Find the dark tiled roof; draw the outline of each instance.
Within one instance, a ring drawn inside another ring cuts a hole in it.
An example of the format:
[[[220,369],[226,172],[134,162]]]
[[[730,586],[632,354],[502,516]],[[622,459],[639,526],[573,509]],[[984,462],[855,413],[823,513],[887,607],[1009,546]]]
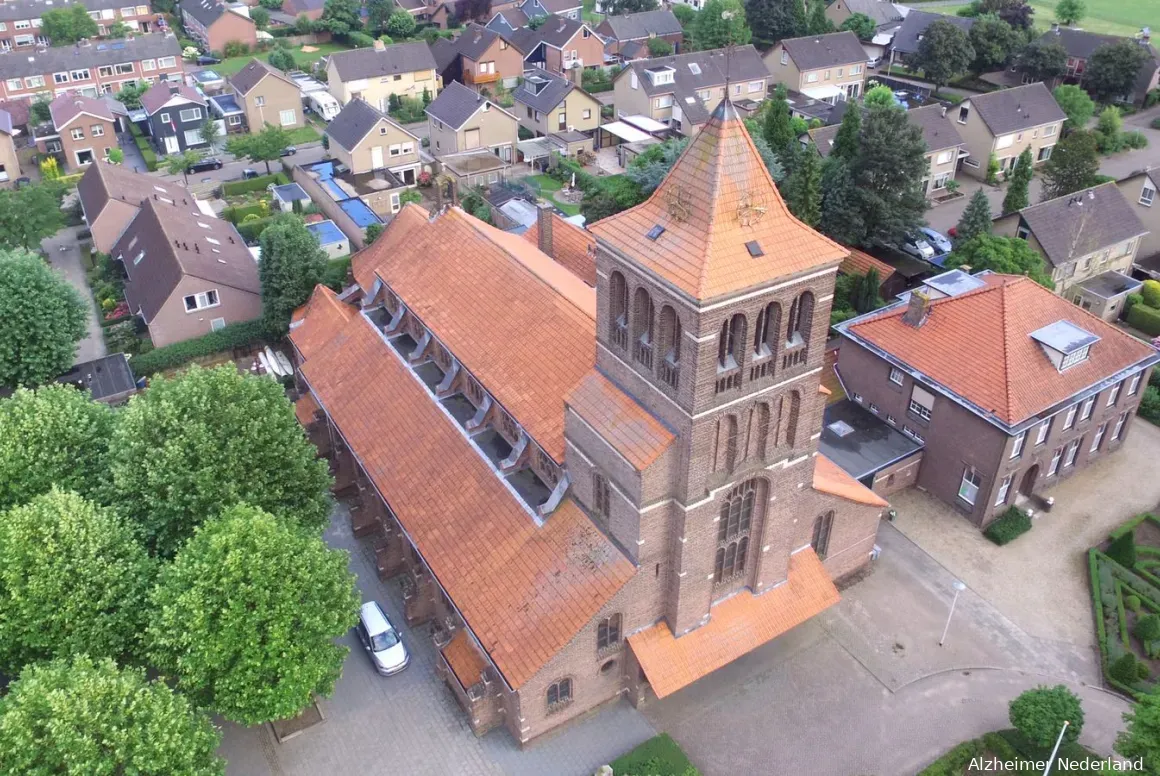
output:
[[[907,111],[908,122],[921,129],[928,152],[938,151],[964,144],[963,139],[948,116],[946,110],[943,106],[935,104],[913,109]]]
[[[324,8],[325,0],[283,0],[283,7],[289,9],[294,16],[311,11],[321,10]]]
[[[436,63],[429,47],[425,42],[410,42],[386,46],[381,50],[367,48],[338,52],[331,55],[330,61],[335,67],[340,78],[344,81],[418,71],[436,68]]]
[[[111,40],[81,45],[48,48],[43,51],[21,49],[0,54],[0,72],[5,78],[38,75],[83,67],[93,68],[149,58],[172,56],[181,61],[181,49],[176,37],[166,33],[154,33],[134,37],[126,40]]]
[[[486,102],[491,102],[484,98],[477,92],[456,81],[452,81],[446,85],[442,92],[431,102],[426,111],[429,115],[455,129],[459,129]]]
[[[542,41],[540,32],[524,27],[515,30],[509,33],[501,33],[507,41],[519,51],[523,53],[525,57],[535,51]]]
[[[455,41],[459,54],[473,60],[478,60],[495,41],[500,37],[498,33],[477,24],[473,23],[467,25],[465,30]]]
[[[1113,181],[1020,210],[1020,216],[1041,246],[1049,263],[1055,266],[1061,266],[1077,258],[1130,239],[1148,231]]]
[[[902,17],[894,3],[889,0],[845,0],[848,9],[853,13],[861,13],[873,19],[878,26],[892,25],[902,21]]]
[[[237,93],[245,95],[259,83],[265,76],[269,75],[281,80],[298,91],[298,85],[283,73],[258,58],[254,58],[239,71],[228,79]]]
[[[0,4],[0,21],[5,22],[38,18],[42,17],[45,12],[66,7],[65,3],[42,0],[7,0]],[[87,11],[113,10],[126,7],[126,3],[121,0],[84,0],[83,5]]]
[[[1114,44],[1126,39],[1118,36],[1096,34],[1092,32],[1064,27],[1060,27],[1044,33],[1037,41],[1041,43],[1060,43],[1070,57],[1085,59],[1089,58],[1096,49],[1105,44]]]
[[[541,41],[548,45],[558,48],[564,47],[586,24],[571,18],[560,16],[549,16],[540,28],[536,31],[539,35]]]
[[[703,123],[709,119],[710,112],[697,95],[697,91],[722,86],[726,83],[726,61],[729,69],[729,81],[769,80],[770,76],[768,68],[752,44],[735,48],[728,59],[724,50],[703,51],[637,61],[628,63],[617,78],[627,77],[630,70],[637,74],[640,87],[649,95],[673,94],[687,120],[694,125]],[[673,82],[654,85],[647,71],[665,67],[674,68]],[[690,65],[696,65],[696,73]]]
[[[582,3],[577,0],[527,0],[519,6],[529,17],[535,15],[542,15],[539,10],[540,7],[549,14],[558,14],[577,9],[582,7]],[[535,8],[538,4],[539,8]]]
[[[436,65],[436,69],[441,73],[447,69],[459,56],[459,52],[456,43],[449,39],[440,37],[429,46]]]
[[[782,40],[781,43],[800,71],[847,65],[853,63],[863,63],[867,58],[865,51],[858,39],[852,32],[846,31],[818,36],[809,36]]]
[[[30,111],[31,101],[26,98],[22,98],[5,101],[0,101],[0,109],[8,115],[7,132],[11,134],[12,128],[27,125]]]
[[[646,39],[653,35],[660,36],[683,33],[682,27],[672,11],[665,9],[605,17],[598,30],[606,36],[621,41]]]
[[[517,101],[543,113],[548,113],[558,105],[576,86],[570,81],[562,77],[539,68],[531,68],[525,72],[525,76],[522,82],[513,93],[513,98]],[[528,79],[532,77],[547,80],[538,93],[533,88],[534,84]]]
[[[1066,117],[1051,93],[1043,83],[1037,83],[969,97],[970,108],[978,113],[993,134],[997,136],[1058,121],[1063,121]]]
[[[203,106],[207,105],[206,100],[193,88],[177,82],[165,81],[157,83],[140,96],[140,103],[150,117],[175,97],[180,97],[189,102]]]
[[[359,99],[353,99],[343,107],[339,114],[327,125],[326,132],[332,142],[338,143],[342,147],[348,150],[353,150],[357,145],[385,115],[363,100]]]
[[[93,399],[97,401],[113,398],[118,398],[134,391],[136,387],[136,379],[124,353],[117,353],[94,360],[76,364],[66,373],[57,378],[55,382],[73,385],[79,389],[89,391]]]
[[[223,4],[212,0],[186,0],[179,5],[181,10],[187,12],[207,29],[228,10]]]
[[[142,200],[155,192],[172,199],[184,191],[179,185],[165,182],[150,175],[136,172],[130,167],[98,161],[89,166],[78,183],[78,193],[86,216],[90,224],[98,218],[108,201],[116,199],[138,206]]]
[[[504,24],[509,28],[513,30],[522,28],[526,26],[529,20],[526,14],[519,8],[511,8],[497,12],[488,23],[488,27],[493,29],[500,24]]]
[[[937,21],[946,21],[968,33],[975,20],[968,18],[931,13],[912,9],[906,17],[901,26],[895,34],[892,44],[893,50],[903,54],[912,54],[917,52],[920,44],[920,38],[931,24]]]

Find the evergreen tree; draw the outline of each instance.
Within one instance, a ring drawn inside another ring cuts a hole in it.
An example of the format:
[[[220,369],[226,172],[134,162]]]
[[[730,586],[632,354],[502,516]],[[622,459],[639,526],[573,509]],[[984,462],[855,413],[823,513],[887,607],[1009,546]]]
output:
[[[1007,214],[1021,210],[1029,205],[1029,187],[1033,174],[1033,159],[1030,147],[1026,147],[1018,158],[1015,168],[1009,179],[1008,189],[1002,204],[1002,213]]]
[[[1093,133],[1085,131],[1073,131],[1056,145],[1048,161],[1044,164],[1042,172],[1043,178],[1042,200],[1057,198],[1092,186],[1097,183],[1099,171],[1098,142]]]
[[[698,15],[694,27],[694,39],[698,47],[704,49],[713,49],[724,48],[731,45],[743,45],[750,42],[752,34],[746,20],[746,14],[740,0],[708,0]]]
[[[792,213],[802,222],[812,227],[819,223],[821,216],[821,166],[819,156],[811,150],[806,150],[786,184],[786,202]]]
[[[789,105],[783,94],[777,92],[768,102],[763,130],[764,137],[770,148],[776,154],[783,154],[785,150],[790,144],[795,142],[793,131]]]
[[[1134,568],[1137,562],[1137,551],[1134,539],[1134,531],[1128,531],[1111,541],[1106,554],[1114,561],[1129,569]]]
[[[851,162],[857,157],[860,145],[861,121],[861,110],[855,105],[850,105],[844,113],[830,153],[830,157],[838,157],[847,162]]]
[[[980,188],[973,194],[956,227],[956,243],[961,244],[980,234],[990,234],[992,222],[991,207],[984,191]]]
[[[804,0],[747,0],[745,7],[747,16],[755,37],[761,41],[771,44],[786,38],[798,37],[806,34],[807,27]]]
[[[307,300],[316,285],[320,282],[326,267],[326,256],[319,247],[318,239],[308,230],[300,217],[290,214],[279,215],[262,233],[260,239],[262,260],[259,267],[262,295],[263,317],[267,328],[272,335],[282,335],[287,331],[293,311]]]
[[[865,225],[860,212],[856,189],[849,165],[844,159],[831,154],[822,166],[821,187],[822,191],[821,210],[821,218],[818,228],[829,237],[840,243],[850,246],[863,244],[865,237]]]
[[[877,268],[871,267],[865,275],[858,276],[855,282],[851,299],[855,310],[861,315],[882,306],[884,302],[879,294],[880,280]]]
[[[862,218],[867,230],[864,243],[874,242],[894,244],[922,223],[926,202],[923,179],[929,167],[926,157],[926,146],[920,129],[909,122],[905,111],[896,107],[872,106],[864,119],[861,136],[861,148],[852,168]]]
[[[825,3],[821,0],[810,0],[808,11],[807,26],[807,34],[812,35],[822,35],[834,32],[835,28],[833,24],[825,15]]]

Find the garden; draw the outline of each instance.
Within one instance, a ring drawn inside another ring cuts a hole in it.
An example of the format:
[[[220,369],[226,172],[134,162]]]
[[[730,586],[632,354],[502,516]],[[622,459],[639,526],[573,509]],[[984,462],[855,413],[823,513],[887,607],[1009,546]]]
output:
[[[611,766],[614,776],[699,776],[699,772],[674,740],[665,732],[644,742],[629,752],[612,762]]]
[[[1160,281],[1152,280],[1146,280],[1141,289],[1141,293],[1129,295],[1126,304],[1127,311],[1125,317],[1128,324],[1150,336],[1160,336]]]
[[[261,233],[279,211],[274,205],[268,187],[272,185],[283,185],[290,182],[286,174],[281,172],[270,175],[260,176],[249,179],[224,183],[221,188],[221,195],[228,205],[222,212],[221,217],[235,225],[243,238],[249,244],[256,243]]]
[[[110,352],[122,352],[134,356],[152,351],[152,343],[145,334],[145,329],[140,319],[132,315],[124,296],[124,273],[118,262],[107,255],[86,248],[82,253],[82,261],[86,270],[86,277],[99,311],[99,319],[106,345]]]

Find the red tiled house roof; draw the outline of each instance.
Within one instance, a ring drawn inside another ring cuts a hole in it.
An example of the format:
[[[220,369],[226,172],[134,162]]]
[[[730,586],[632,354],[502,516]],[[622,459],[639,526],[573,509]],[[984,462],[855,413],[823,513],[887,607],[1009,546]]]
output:
[[[596,271],[595,258],[596,240],[590,233],[553,213],[552,236],[553,258],[591,286],[596,286]],[[522,236],[534,245],[538,245],[539,237],[539,226],[536,222]]]

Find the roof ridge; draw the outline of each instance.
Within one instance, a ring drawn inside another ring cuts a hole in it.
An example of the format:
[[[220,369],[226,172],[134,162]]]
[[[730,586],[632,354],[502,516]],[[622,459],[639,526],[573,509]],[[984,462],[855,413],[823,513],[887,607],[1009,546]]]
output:
[[[1004,291],[999,297],[1000,303],[1000,325],[1002,340],[1003,357],[1002,362],[1002,370],[1004,390],[1004,397],[1006,404],[1004,408],[1005,417],[1014,417],[1013,381],[1010,374],[1010,362],[1011,358],[1009,336],[1007,324],[1007,295],[1005,291],[1008,285],[1015,285],[1018,281],[1001,283],[995,287]]]

